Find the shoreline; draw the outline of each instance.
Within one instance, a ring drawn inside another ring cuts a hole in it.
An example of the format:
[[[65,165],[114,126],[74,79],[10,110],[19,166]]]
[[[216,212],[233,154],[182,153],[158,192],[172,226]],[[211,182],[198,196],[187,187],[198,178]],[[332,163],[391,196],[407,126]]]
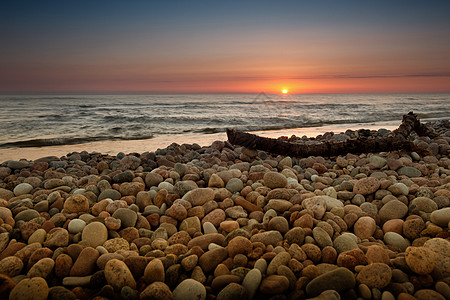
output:
[[[206,134],[197,134],[193,133],[189,134],[158,136],[150,139],[115,141],[107,141],[93,142],[78,144],[37,147],[4,148],[0,149],[0,164],[9,160],[21,160],[19,159],[34,160],[46,156],[64,156],[69,153],[87,151],[88,153],[97,152],[103,154],[116,155],[120,152],[127,154],[132,153],[154,152],[158,149],[162,149],[168,147],[171,143],[184,144],[191,144],[196,143],[203,147],[211,145],[215,141],[225,141],[227,138],[225,131],[220,133]],[[290,136],[295,135],[299,137],[305,136],[310,137],[315,137],[330,132],[338,133],[343,132],[349,129],[354,130],[364,129],[375,130],[383,128],[389,130],[393,130],[397,128],[400,123],[396,121],[376,123],[359,123],[353,124],[331,125],[327,125],[319,127],[309,127],[277,130],[257,131],[251,131],[251,133],[262,136],[272,138],[277,138],[281,136]]]

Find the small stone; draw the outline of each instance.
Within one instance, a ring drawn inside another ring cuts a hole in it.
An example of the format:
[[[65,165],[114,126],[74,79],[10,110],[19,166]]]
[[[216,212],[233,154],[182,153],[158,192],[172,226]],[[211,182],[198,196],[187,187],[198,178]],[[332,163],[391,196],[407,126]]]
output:
[[[78,194],[74,194],[67,198],[64,203],[64,209],[67,213],[71,213],[88,212],[89,210],[89,200],[84,195]]]
[[[229,284],[222,289],[217,296],[216,300],[240,299],[247,299],[247,291],[242,285],[233,282]]]
[[[242,190],[244,186],[242,180],[238,178],[231,178],[227,183],[225,187],[228,190],[232,193],[236,193],[241,191]]]
[[[60,286],[54,286],[49,289],[48,300],[57,300],[61,299],[70,300],[75,300],[78,298],[77,297],[73,292],[69,290],[64,287]]]
[[[69,234],[67,230],[63,228],[57,228],[54,228],[48,232],[46,240],[44,243],[44,246],[49,248],[64,247],[68,245],[69,243]]]
[[[376,223],[374,219],[370,217],[366,216],[358,219],[354,225],[354,232],[357,237],[361,239],[367,239],[373,235],[376,229]]]
[[[308,296],[313,297],[317,296],[323,292],[331,289],[339,292],[343,292],[354,287],[356,282],[354,274],[346,268],[341,267],[334,270],[325,273],[316,277],[309,282],[306,287],[306,292]]]
[[[337,251],[339,253],[340,253],[354,249],[359,249],[357,242],[357,238],[354,234],[348,233],[344,233],[336,238],[333,243],[334,247]]]
[[[253,298],[257,291],[262,279],[262,275],[260,270],[256,268],[254,268],[248,272],[243,281],[242,284],[247,291],[248,299],[253,299]]]
[[[270,201],[269,199],[268,205],[274,210],[279,212],[283,212],[289,210],[293,205],[292,203],[286,200],[282,199],[271,199]]]
[[[83,229],[82,236],[82,241],[86,242],[86,244],[94,248],[98,246],[102,246],[107,239],[108,237],[108,231],[105,225],[100,222],[93,222],[86,225],[87,226]]]
[[[194,269],[198,262],[198,256],[194,254],[186,257],[181,260],[181,264],[184,269],[189,272],[190,271],[191,271]]]
[[[124,182],[120,185],[119,192],[120,192],[122,196],[135,196],[140,192],[145,190],[145,184],[140,182]]]
[[[287,277],[280,275],[271,275],[264,278],[261,283],[259,289],[261,293],[271,295],[282,294],[286,292],[289,288],[290,283]]]
[[[241,236],[237,236],[230,240],[226,248],[227,248],[229,257],[233,258],[236,254],[242,254],[247,255],[251,252],[252,248],[253,248],[252,243],[249,239],[246,238]]]
[[[214,200],[215,194],[214,190],[210,188],[197,188],[186,193],[182,198],[183,200],[187,200],[188,201],[193,205],[191,206],[199,206],[204,204],[210,201]]]
[[[176,300],[205,300],[206,298],[206,290],[204,286],[204,285],[197,281],[189,278],[182,281],[173,291],[173,295],[175,299]]]
[[[33,190],[33,186],[31,184],[27,183],[20,183],[15,187],[13,191],[15,195],[15,196],[19,196],[23,195],[28,194]]]
[[[384,242],[388,245],[395,247],[401,250],[402,252],[405,251],[408,246],[410,246],[410,242],[399,234],[394,232],[386,232],[384,236]]]
[[[105,241],[105,243],[103,245],[104,248],[110,253],[114,253],[118,251],[123,250],[127,251],[130,249],[130,245],[128,241],[126,239],[122,238],[115,238]]]
[[[208,251],[203,254],[199,259],[199,264],[203,271],[207,273],[208,272],[212,271],[216,266],[224,260],[225,260],[228,255],[228,253],[227,249],[223,248],[215,248],[213,249]]]
[[[99,252],[95,249],[91,247],[86,247],[81,251],[72,267],[70,271],[70,276],[86,276],[92,274],[96,267],[96,263],[99,256]]]
[[[240,227],[238,222],[237,221],[227,220],[226,221],[222,221],[219,226],[223,231],[227,232],[227,233],[237,229]]]
[[[225,185],[223,180],[216,174],[212,174],[210,178],[208,183],[208,187],[215,188],[223,188]]]
[[[19,275],[22,270],[24,266],[24,265],[21,259],[15,256],[10,256],[3,258],[0,262],[0,274],[3,274],[12,277]]]
[[[408,195],[409,191],[408,187],[403,183],[396,183],[390,186],[389,186],[388,190],[394,195]]]
[[[25,300],[29,299],[38,300],[46,300],[48,296],[49,291],[47,283],[44,278],[40,277],[35,277],[30,279],[26,278],[22,280],[12,289],[10,294],[9,299],[14,300]]]
[[[305,209],[310,210],[314,213],[314,218],[318,219],[322,219],[326,211],[326,204],[325,199],[321,196],[317,196],[303,200],[302,205]]]
[[[423,289],[419,290],[414,293],[414,297],[419,300],[445,300],[444,296],[443,296],[439,293],[431,289]]]
[[[312,232],[314,239],[321,248],[324,248],[328,246],[333,246],[333,242],[330,236],[323,228],[319,227],[315,227]]]
[[[438,210],[433,211],[430,216],[430,220],[435,224],[442,227],[447,227],[450,221],[450,207],[446,207]]]
[[[154,186],[158,186],[160,183],[164,181],[164,179],[160,174],[152,172],[151,172],[147,174],[145,178],[145,183],[148,188],[150,188]]]
[[[55,274],[57,277],[61,277],[61,278],[69,276],[70,271],[73,265],[73,261],[71,257],[68,255],[63,253],[58,256],[55,261]]]
[[[388,202],[382,206],[378,213],[382,221],[382,222],[386,222],[387,220],[396,219],[402,219],[408,212],[408,208],[404,203],[400,201],[395,199]]]
[[[53,269],[55,265],[55,261],[52,259],[47,257],[41,259],[33,265],[30,269],[27,274],[27,276],[31,278],[34,277],[39,277],[44,278],[48,277],[53,270]]]
[[[408,247],[405,252],[405,256],[406,262],[411,270],[416,273],[422,275],[430,274],[433,270],[436,263],[436,254],[431,250],[427,248],[423,247]]]
[[[141,292],[140,297],[141,300],[173,300],[175,299],[170,289],[165,283],[161,282],[154,282],[148,286]]]
[[[287,179],[283,174],[276,172],[268,172],[266,173],[265,173],[263,178],[265,186],[266,186],[272,189],[277,188],[282,188],[286,187],[287,183]]]
[[[380,182],[377,178],[373,177],[369,177],[358,180],[355,184],[354,182],[353,191],[356,194],[367,195],[371,194],[378,190],[380,186]]]
[[[283,237],[279,231],[270,230],[272,231],[267,231],[253,235],[250,239],[251,242],[261,242],[267,246],[267,245],[271,245],[276,246],[277,243],[282,241]]]
[[[86,222],[80,219],[74,219],[70,221],[68,225],[68,231],[73,234],[74,234],[78,233],[82,231],[86,225]]]
[[[279,266],[284,265],[286,266],[291,258],[290,254],[288,252],[284,251],[279,253],[271,260],[271,261],[268,266],[266,272],[267,275],[272,275],[276,274]]]
[[[151,260],[146,267],[144,273],[144,278],[146,283],[150,283],[155,282],[157,281],[164,282],[165,278],[165,273],[164,266],[161,260],[156,258],[152,260]]]
[[[397,173],[400,175],[405,175],[411,178],[419,177],[423,175],[422,174],[421,171],[416,168],[409,166],[403,166],[397,170]]]
[[[113,217],[121,220],[122,227],[126,228],[127,227],[134,227],[135,225],[137,220],[137,216],[136,212],[128,208],[119,208],[112,214],[112,218]]]
[[[124,262],[117,259],[112,259],[106,263],[105,270],[105,277],[108,283],[113,286],[116,291],[120,291],[124,286],[128,286],[134,289],[136,288],[136,283],[134,278],[127,266]]]
[[[376,288],[381,289],[385,287],[391,282],[392,272],[388,265],[381,263],[373,263],[363,267],[356,277],[356,279],[360,284],[364,284],[371,288]]]
[[[246,218],[248,215],[246,211],[245,212],[242,206],[232,206],[234,207],[230,207],[225,210],[225,214],[229,217],[235,219],[242,218]]]

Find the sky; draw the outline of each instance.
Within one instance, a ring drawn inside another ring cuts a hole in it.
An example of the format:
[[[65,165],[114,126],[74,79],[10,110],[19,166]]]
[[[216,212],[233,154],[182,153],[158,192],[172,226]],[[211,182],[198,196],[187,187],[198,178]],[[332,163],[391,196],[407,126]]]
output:
[[[450,92],[450,1],[381,1],[348,1],[344,0],[290,1],[200,0],[172,1],[118,1],[114,0],[102,1],[38,1],[2,0],[0,4],[0,93],[260,93],[280,93],[284,88],[290,93],[432,93]]]

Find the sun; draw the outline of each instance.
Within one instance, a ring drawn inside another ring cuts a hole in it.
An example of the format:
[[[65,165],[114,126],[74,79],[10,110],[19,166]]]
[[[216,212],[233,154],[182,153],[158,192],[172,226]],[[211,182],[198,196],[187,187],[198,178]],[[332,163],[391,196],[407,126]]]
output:
[[[283,94],[287,94],[288,92],[288,90],[287,89],[283,89],[282,92]]]

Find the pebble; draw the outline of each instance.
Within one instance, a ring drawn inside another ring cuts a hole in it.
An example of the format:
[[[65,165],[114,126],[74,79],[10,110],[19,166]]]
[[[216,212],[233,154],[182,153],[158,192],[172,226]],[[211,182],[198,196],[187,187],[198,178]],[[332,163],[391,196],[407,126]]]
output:
[[[354,234],[348,233],[344,233],[336,238],[333,242],[333,245],[337,252],[340,253],[354,249],[359,249],[357,242],[357,238]]]
[[[386,232],[384,236],[384,241],[386,244],[399,249],[403,252],[405,251],[408,246],[410,246],[410,242],[399,234],[395,232]]]
[[[79,194],[75,194],[70,196],[65,200],[63,209],[68,213],[73,213],[88,212],[89,210],[89,202],[88,198],[83,195]]]
[[[51,258],[46,257],[41,259],[32,266],[29,270],[27,274],[27,277],[34,278],[32,277],[37,277],[46,278],[51,274],[55,265],[55,261]]]
[[[165,283],[161,282],[153,282],[153,283],[149,285],[142,291],[140,295],[140,299],[145,300],[173,300],[175,299],[170,289]]]
[[[252,236],[250,240],[252,242],[261,242],[266,245],[270,245],[274,246],[279,242],[283,241],[283,237],[279,231],[270,230],[265,232],[260,233],[253,235]]]
[[[366,266],[362,267],[360,271],[356,277],[358,283],[367,285],[370,288],[376,288],[381,289],[385,287],[390,283],[392,275],[392,271],[389,266],[383,263],[373,263]]]
[[[261,293],[269,295],[283,294],[284,293],[289,289],[289,281],[287,277],[279,275],[272,275],[265,277],[261,282],[259,289]]]
[[[3,258],[0,262],[0,274],[3,274],[12,277],[19,275],[22,270],[24,266],[24,265],[23,261],[19,258],[15,256],[10,256]]]
[[[374,219],[370,217],[365,216],[358,219],[353,226],[355,235],[362,240],[363,239],[367,239],[373,235],[376,229],[376,223]]]
[[[11,291],[10,296],[9,294],[9,299],[14,300],[25,300],[29,299],[38,300],[46,300],[48,296],[49,290],[48,285],[44,278],[40,277],[29,278],[31,279],[26,278],[17,283],[15,287]]]
[[[216,300],[240,299],[247,299],[247,291],[242,285],[233,282],[229,284],[222,289],[217,296]]]
[[[286,187],[287,183],[287,178],[282,174],[277,172],[273,172],[272,171],[265,173],[263,179],[265,186],[266,186],[272,189],[278,188],[282,188]]]
[[[165,275],[164,266],[161,260],[156,258],[155,258],[148,263],[144,271],[144,279],[146,283],[150,283],[158,281],[163,283],[165,279]]]
[[[70,271],[70,276],[87,276],[91,274],[95,271],[96,263],[99,256],[99,252],[95,249],[91,247],[86,247],[81,251],[73,265]]]
[[[92,222],[85,226],[85,227],[82,232],[82,241],[84,241],[89,246],[94,248],[98,246],[102,246],[107,239],[108,237],[108,231],[105,225],[100,222]]]
[[[309,282],[306,287],[306,292],[308,296],[313,297],[317,296],[323,292],[327,290],[331,289],[335,290],[339,292],[343,292],[354,287],[356,283],[354,274],[346,268],[341,267],[331,271],[327,272],[316,277]]]
[[[182,281],[173,291],[173,297],[177,300],[205,300],[206,298],[206,290],[204,286],[204,285],[197,281],[189,278]]]
[[[122,260],[112,259],[106,263],[105,270],[105,276],[106,280],[116,291],[120,291],[124,286],[128,286],[134,289],[136,288],[136,283],[134,278],[127,266]]]
[[[83,231],[84,227],[86,226],[86,222],[80,219],[74,219],[70,221],[68,225],[68,231],[73,234],[75,234]]]
[[[137,215],[136,212],[128,208],[118,208],[112,215],[112,217],[121,220],[121,223],[122,227],[134,227],[136,223],[137,219]]]
[[[253,299],[253,298],[256,293],[258,289],[262,279],[262,275],[260,270],[255,266],[255,268],[249,271],[246,275],[242,283],[242,285],[247,291],[248,299]]]
[[[20,183],[14,188],[13,192],[15,196],[19,196],[28,194],[33,190],[33,186],[31,184],[27,183]]]
[[[405,252],[405,256],[406,262],[410,269],[417,274],[422,275],[430,274],[433,270],[435,266],[437,256],[433,251],[428,248],[424,247],[408,247]]]
[[[403,166],[397,170],[397,173],[400,175],[404,175],[411,178],[419,177],[422,175],[421,171],[416,168],[409,166]]]
[[[359,180],[355,182],[353,187],[353,191],[355,194],[368,195],[373,193],[378,190],[380,186],[380,182],[377,178],[373,177],[367,177],[369,178],[364,178]]]

